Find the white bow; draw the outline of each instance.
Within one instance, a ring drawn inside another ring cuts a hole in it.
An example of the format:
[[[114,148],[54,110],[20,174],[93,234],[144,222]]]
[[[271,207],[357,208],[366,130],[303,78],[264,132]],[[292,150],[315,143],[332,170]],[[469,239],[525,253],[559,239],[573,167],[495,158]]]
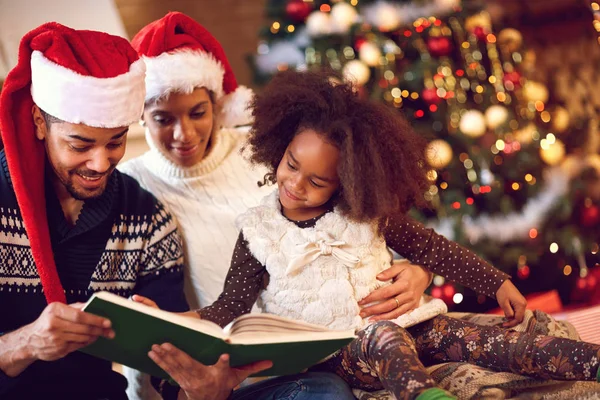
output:
[[[300,253],[292,258],[286,270],[286,274],[291,274],[296,272],[322,255],[330,256],[331,255],[348,267],[352,268],[361,260],[350,253],[339,248],[341,246],[347,244],[343,241],[326,241],[322,239],[316,242],[309,242],[296,246],[297,251]]]

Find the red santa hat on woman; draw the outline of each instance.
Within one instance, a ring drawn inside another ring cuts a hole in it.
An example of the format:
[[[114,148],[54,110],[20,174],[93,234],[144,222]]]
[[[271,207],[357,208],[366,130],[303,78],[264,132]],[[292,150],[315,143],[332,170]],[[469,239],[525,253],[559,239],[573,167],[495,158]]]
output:
[[[125,127],[138,120],[142,113],[145,94],[144,81],[145,65],[126,39],[99,32],[74,30],[56,23],[47,23],[26,34],[20,42],[18,64],[8,73],[0,98],[0,128],[11,179],[46,299],[50,302],[66,300],[55,265],[47,222],[44,179],[45,151],[43,142],[36,138],[32,114],[32,107],[34,103],[46,113],[67,122],[102,128]]]
[[[132,40],[133,46],[143,58],[147,65],[146,82],[146,101],[159,99],[172,92],[189,93],[201,86],[212,92],[221,109],[219,123],[225,127],[249,124],[251,120],[251,114],[247,107],[253,96],[252,90],[238,85],[224,51],[218,41],[202,26],[191,18],[179,12],[171,12],[162,18],[147,25]]]

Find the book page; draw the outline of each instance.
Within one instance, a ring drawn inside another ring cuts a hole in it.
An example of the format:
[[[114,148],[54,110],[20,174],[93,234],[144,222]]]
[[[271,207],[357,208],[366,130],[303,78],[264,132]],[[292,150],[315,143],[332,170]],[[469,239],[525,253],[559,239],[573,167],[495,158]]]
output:
[[[225,339],[227,335],[223,331],[220,326],[210,321],[204,320],[197,318],[187,317],[170,312],[154,308],[119,296],[108,292],[99,292],[94,294],[86,304],[83,309],[84,312],[88,304],[92,302],[95,298],[122,306],[123,307],[133,310],[194,330],[219,338]]]
[[[231,344],[250,344],[273,343],[299,342],[338,339],[354,337],[354,331],[334,331],[322,326],[312,324],[268,314],[246,314],[228,325],[224,330],[229,335]]]

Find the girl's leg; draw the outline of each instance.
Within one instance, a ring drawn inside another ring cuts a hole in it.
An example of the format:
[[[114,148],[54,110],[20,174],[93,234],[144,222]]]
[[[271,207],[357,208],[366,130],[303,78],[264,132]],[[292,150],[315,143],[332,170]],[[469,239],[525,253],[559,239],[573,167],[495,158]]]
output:
[[[528,334],[490,326],[482,326],[442,315],[407,329],[415,339],[420,359],[427,365],[451,361],[467,362],[498,371],[508,371],[539,378],[563,380],[595,380],[599,372],[600,345],[549,336]]]
[[[397,399],[424,399],[428,398],[451,399],[441,389],[431,389],[436,387],[436,382],[432,379],[419,359],[416,350],[414,340],[406,330],[389,321],[383,321],[374,324],[358,333],[358,338],[343,349],[334,357],[319,365],[316,369],[323,369],[335,372],[345,380],[351,387],[371,391],[385,388],[394,394]]]

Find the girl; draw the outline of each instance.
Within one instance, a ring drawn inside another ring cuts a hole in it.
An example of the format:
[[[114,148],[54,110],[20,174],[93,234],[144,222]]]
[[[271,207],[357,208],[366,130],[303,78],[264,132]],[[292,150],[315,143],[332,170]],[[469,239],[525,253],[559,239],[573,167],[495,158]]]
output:
[[[385,388],[399,399],[451,399],[451,395],[438,388],[423,365],[451,361],[469,362],[500,371],[510,371],[540,378],[579,380],[593,380],[598,372],[599,345],[481,326],[440,315],[405,329],[390,321],[371,324],[363,318],[356,302],[382,284],[372,277],[390,263],[389,247],[412,261],[498,300],[508,318],[519,319],[525,307],[525,300],[507,277],[471,252],[423,227],[405,215],[411,206],[422,204],[422,194],[428,186],[423,143],[395,111],[377,103],[359,99],[350,87],[327,74],[289,72],[278,74],[253,103],[254,124],[249,139],[251,161],[270,169],[264,180],[277,184],[277,190],[237,220],[241,231],[223,293],[213,305],[198,311],[200,317],[224,325],[250,309],[256,299],[265,312],[323,325],[333,329],[359,329],[358,338],[332,357],[312,369],[323,371],[334,371],[353,387],[369,390]]]

